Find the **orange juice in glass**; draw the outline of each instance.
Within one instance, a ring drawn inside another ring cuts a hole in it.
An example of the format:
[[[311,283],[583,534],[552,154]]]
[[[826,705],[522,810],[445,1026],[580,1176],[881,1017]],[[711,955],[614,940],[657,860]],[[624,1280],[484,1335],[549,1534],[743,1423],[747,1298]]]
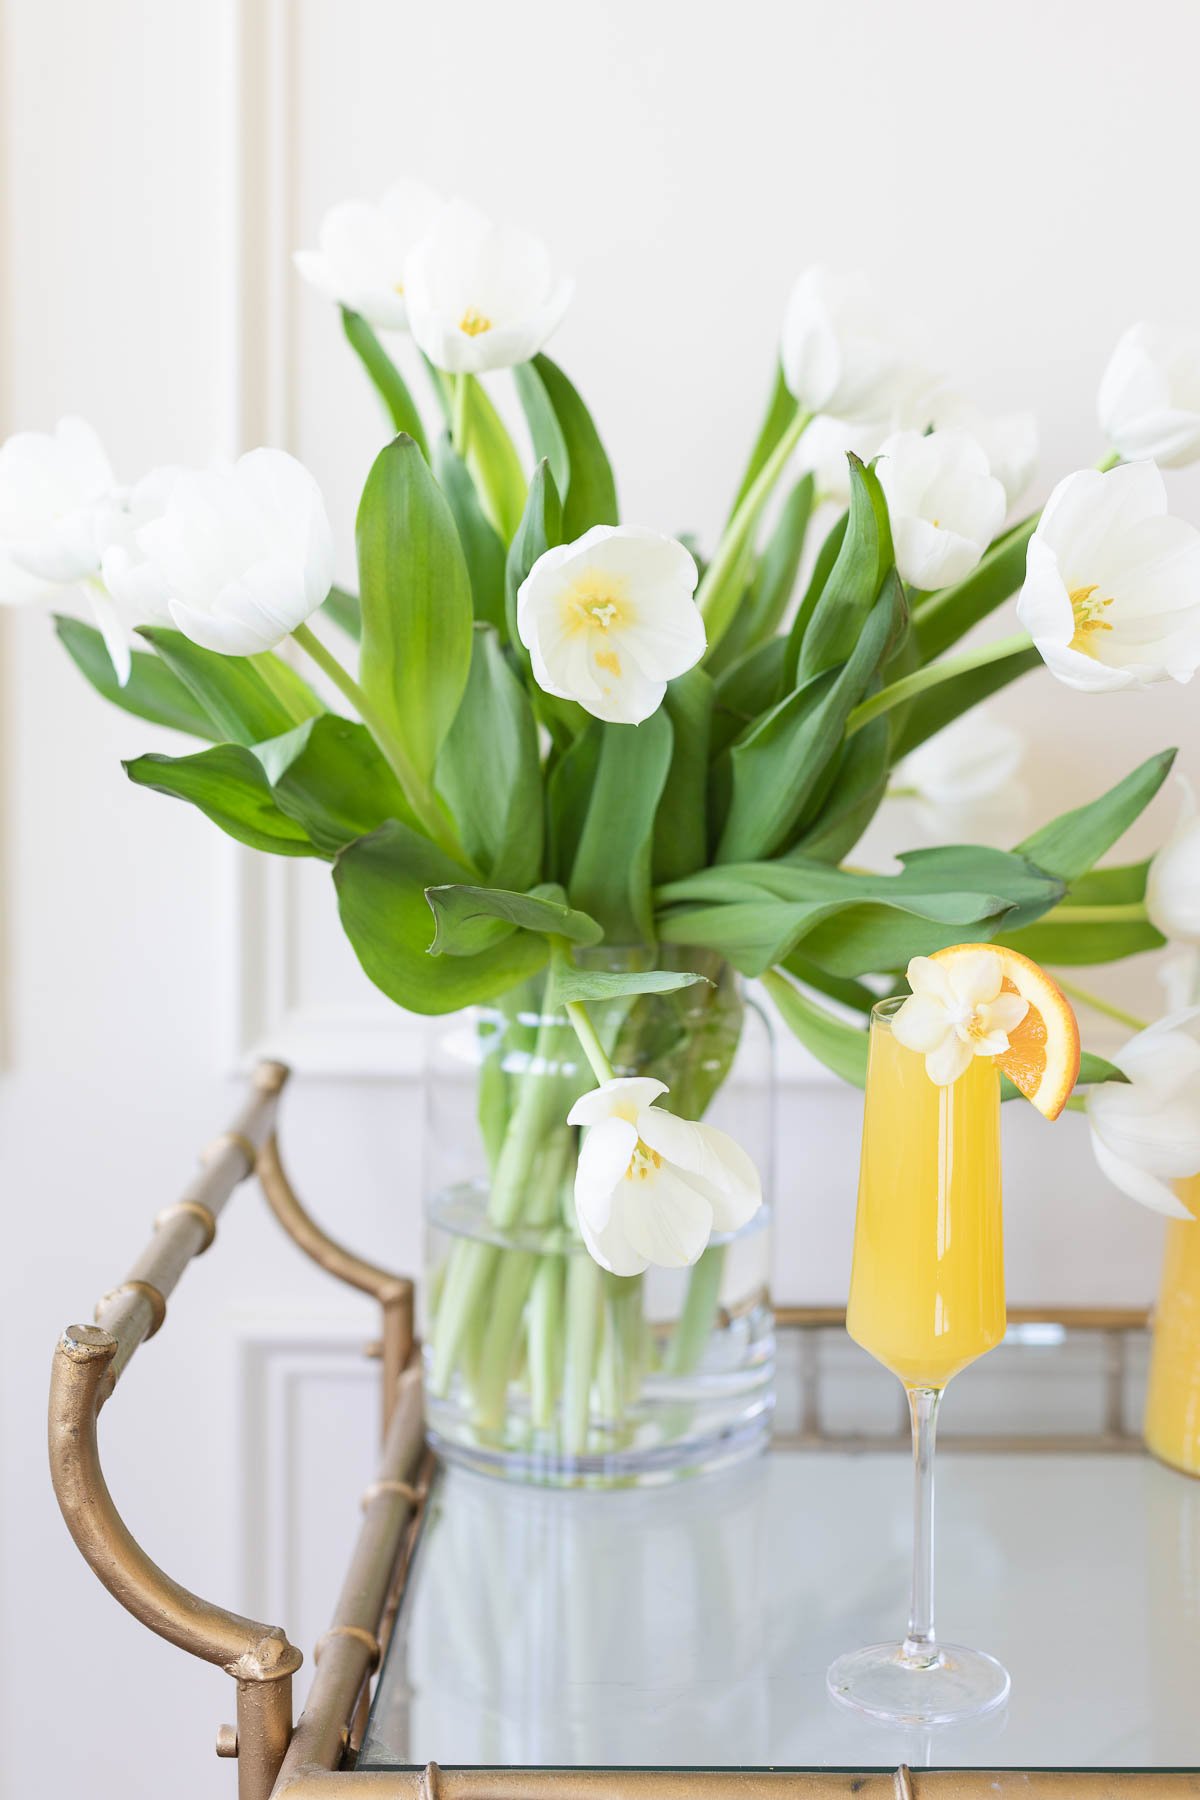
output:
[[[832,1664],[826,1681],[834,1699],[883,1719],[924,1724],[955,1722],[999,1707],[1009,1692],[1009,1677],[1000,1663],[983,1652],[938,1641],[933,1612],[933,1477],[936,1418],[949,1379],[1001,1342],[1006,1325],[999,1136],[1000,1075],[1006,1072],[1043,1113],[1056,1118],[1074,1085],[1079,1065],[1078,1031],[1067,1001],[1041,969],[1016,953],[961,945],[909,964],[913,996],[881,1002],[872,1011],[858,1200],[847,1323],[850,1335],[903,1382],[908,1397],[913,1430],[914,1548],[908,1629],[903,1640],[847,1653]]]

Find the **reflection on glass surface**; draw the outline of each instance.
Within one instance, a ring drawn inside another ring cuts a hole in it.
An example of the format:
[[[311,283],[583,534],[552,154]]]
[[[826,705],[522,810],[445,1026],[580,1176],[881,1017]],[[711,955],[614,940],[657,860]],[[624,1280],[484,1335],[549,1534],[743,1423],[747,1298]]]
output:
[[[1148,1459],[1129,1455],[970,1455],[946,1449],[941,1477],[946,1500],[940,1549],[952,1632],[992,1644],[1014,1678],[1009,1707],[969,1724],[917,1731],[879,1724],[841,1709],[824,1693],[824,1668],[841,1645],[877,1638],[890,1619],[909,1553],[910,1464],[903,1454],[775,1452],[754,1464],[671,1489],[592,1495],[521,1489],[454,1469],[441,1476],[398,1630],[387,1658],[360,1769],[419,1763],[507,1765],[796,1766],[1190,1766],[1200,1760],[1200,1485]]]

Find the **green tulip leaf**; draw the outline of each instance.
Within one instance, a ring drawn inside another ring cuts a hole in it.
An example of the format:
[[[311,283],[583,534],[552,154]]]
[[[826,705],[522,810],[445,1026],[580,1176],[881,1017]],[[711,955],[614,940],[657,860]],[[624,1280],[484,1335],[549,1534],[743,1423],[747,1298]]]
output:
[[[430,950],[432,955],[471,955],[515,929],[557,936],[587,946],[598,944],[604,935],[597,921],[566,904],[561,888],[551,885],[527,894],[463,884],[428,887],[426,897],[437,924]]]
[[[393,818],[416,828],[417,823],[398,781],[364,725],[327,712],[281,736],[254,746],[253,752],[271,786],[276,803],[285,814],[297,821],[322,853],[331,856],[348,843]]]
[[[357,644],[362,638],[362,612],[358,597],[347,590],[334,586],[320,609],[335,622],[342,631]]]
[[[615,946],[654,942],[655,932],[651,888],[653,839],[656,815],[667,780],[672,755],[673,733],[668,713],[662,708],[639,726],[606,723],[602,727],[600,751],[588,807],[568,886],[571,902],[601,922],[607,941]]]
[[[381,451],[370,471],[359,508],[356,528],[363,624],[360,681],[382,721],[420,780],[427,783],[465,691],[471,658],[473,613],[470,583],[454,516],[413,438],[401,435]]]
[[[532,435],[536,455],[547,458],[562,501],[562,541],[571,543],[595,525],[616,525],[619,518],[615,482],[611,465],[588,409],[563,371],[543,353],[513,371]]]
[[[1098,799],[1060,816],[1018,845],[1020,852],[1043,868],[1067,881],[1073,881],[1093,865],[1123,834],[1155,796],[1169,773],[1177,752],[1172,748],[1151,757]]]
[[[633,995],[669,993],[702,983],[714,985],[707,976],[690,971],[651,970],[642,972],[610,972],[582,970],[559,965],[554,970],[554,996],[557,1001],[602,1001]]]
[[[503,638],[506,633],[505,604],[505,547],[483,508],[467,467],[456,453],[448,435],[443,432],[435,443],[433,455],[434,471],[454,517],[470,580],[475,619],[495,626]]]
[[[366,320],[354,310],[342,307],[343,328],[347,340],[358,356],[387,410],[395,432],[406,434],[414,440],[424,457],[428,458],[428,446],[419,411],[403,378]]]
[[[190,803],[233,838],[255,850],[289,856],[316,856],[321,854],[303,827],[281,809],[256,755],[242,746],[224,743],[180,759],[150,753],[123,764],[132,782]]]
[[[699,665],[668,684],[664,707],[673,731],[673,746],[670,766],[655,820],[652,860],[654,882],[659,883],[686,876],[707,861],[707,797],[709,746],[714,698],[713,680]]]
[[[469,871],[426,838],[393,821],[346,847],[336,858],[334,877],[342,925],[366,974],[396,1005],[421,1014],[447,1013],[494,998],[543,969],[549,956],[547,940],[536,932],[515,931],[477,955],[466,957],[429,956],[430,914],[425,890],[469,881]]]
[[[1123,1071],[1110,1061],[1094,1053],[1082,1051],[1076,1087],[1112,1082],[1129,1084],[1129,1078]]]
[[[192,693],[227,740],[244,747],[282,734],[326,709],[304,679],[272,652],[250,658],[220,654],[202,648],[178,631],[161,626],[141,627],[138,634],[151,644],[166,665]]]
[[[454,816],[464,848],[492,884],[524,892],[537,881],[542,861],[543,803],[537,729],[528,693],[510,665],[494,628],[478,625],[474,631],[470,671],[464,701],[443,745],[437,764],[437,787]]]
[[[132,653],[132,672],[126,685],[120,686],[100,631],[80,620],[64,615],[53,616],[57,636],[81,673],[102,697],[138,718],[210,741],[219,741],[221,735],[209,714],[189,688],[158,656],[144,651]]]
[[[827,579],[807,619],[798,616],[791,638],[791,665],[797,685],[848,661],[895,561],[886,503],[875,471],[852,454],[848,458],[850,473],[850,503],[847,527]]]
[[[801,1044],[821,1062],[844,1080],[860,1088],[865,1088],[869,1040],[866,1028],[854,1025],[837,1018],[800,991],[795,985],[780,973],[772,970],[764,974],[764,984],[784,1023]]]
[[[504,543],[510,543],[522,516],[526,500],[527,480],[520,459],[508,431],[479,380],[469,375],[467,393],[468,467],[484,500],[485,510]]]

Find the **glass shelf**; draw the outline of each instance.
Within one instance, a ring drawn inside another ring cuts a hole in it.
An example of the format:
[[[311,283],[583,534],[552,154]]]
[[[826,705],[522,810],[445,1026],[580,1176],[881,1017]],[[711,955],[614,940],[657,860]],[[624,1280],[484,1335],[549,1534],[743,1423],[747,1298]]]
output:
[[[843,1379],[856,1395],[855,1444],[897,1427],[895,1384],[836,1333],[808,1336],[783,1385],[792,1436],[754,1464],[660,1490],[570,1494],[510,1486],[455,1469],[439,1474],[357,1768],[383,1770],[419,1764],[555,1767],[910,1767],[1177,1768],[1200,1763],[1200,1484],[1155,1463],[1112,1435],[1113,1354],[1104,1334],[1018,1329],[1009,1345],[950,1388],[938,1494],[939,1624],[945,1635],[995,1653],[1012,1672],[1012,1700],[1002,1712],[969,1725],[913,1733],[855,1717],[826,1698],[824,1669],[837,1652],[897,1635],[905,1613],[911,1519],[910,1462],[899,1446],[848,1448],[815,1435],[830,1413],[800,1392],[815,1363],[835,1396]],[[1127,1345],[1116,1373],[1136,1388],[1144,1350]],[[1053,1447],[1063,1432],[1077,1446],[1089,1429],[1093,1453]],[[1043,1449],[1024,1448],[1024,1433],[1047,1432]],[[955,1429],[973,1434],[971,1449],[954,1448]]]

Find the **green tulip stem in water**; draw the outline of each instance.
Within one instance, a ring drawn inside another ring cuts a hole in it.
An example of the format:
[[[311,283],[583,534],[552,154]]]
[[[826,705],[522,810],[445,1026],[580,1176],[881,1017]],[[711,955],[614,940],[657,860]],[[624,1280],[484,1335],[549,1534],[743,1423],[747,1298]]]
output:
[[[1054,978],[1064,994],[1095,1012],[1112,1019],[1134,1031],[1141,1031],[1147,1029],[1147,1022],[1117,1006],[1113,1003],[1076,983],[1064,979],[1061,974],[1056,973]],[[1056,916],[1062,916],[1060,908]]]
[[[455,860],[465,863],[462,848],[449,822],[432,791],[418,777],[401,747],[384,724],[368,695],[309,626],[302,624],[294,628],[292,637],[355,708],[394,773],[417,820],[430,839]]]
[[[725,1264],[725,1245],[709,1245],[691,1269],[684,1306],[664,1359],[664,1368],[670,1375],[691,1374],[699,1361],[710,1338],[717,1311],[720,1286]]]
[[[764,508],[803,433],[811,422],[812,415],[798,410],[780,438],[728,523],[696,592],[696,603],[705,622],[709,651],[715,646],[731,623],[742,591],[738,576],[743,557]]]
[[[849,714],[844,735],[848,738],[876,718],[944,682],[1032,648],[1032,641],[1026,632],[1019,632],[980,648],[943,658],[893,683],[859,704]]]

